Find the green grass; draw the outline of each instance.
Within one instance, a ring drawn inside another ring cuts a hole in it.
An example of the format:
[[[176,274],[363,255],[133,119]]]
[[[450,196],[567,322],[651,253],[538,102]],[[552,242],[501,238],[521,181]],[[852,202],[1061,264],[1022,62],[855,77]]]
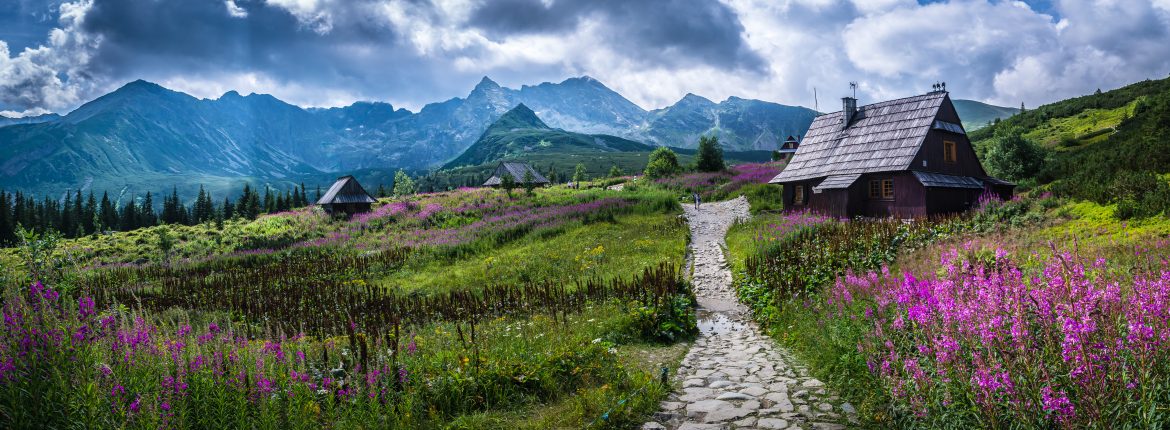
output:
[[[1125,117],[1133,115],[1134,108],[1144,96],[1126,105],[1111,109],[1087,109],[1073,116],[1050,119],[1023,135],[1026,138],[1051,148],[1064,149],[1103,142],[1112,134]]]
[[[410,263],[398,271],[372,281],[376,285],[408,292],[417,291],[445,291],[483,285],[517,284],[542,280],[567,283],[577,280],[597,277],[602,279],[627,278],[664,261],[681,265],[684,256],[687,232],[685,224],[675,214],[621,215],[612,222],[600,222],[586,225],[574,224],[558,234],[536,235],[472,257],[451,261],[428,258]]]
[[[179,422],[194,426],[215,421],[248,428],[282,421],[290,427],[310,427],[469,428],[629,428],[643,423],[669,389],[658,384],[659,367],[675,369],[688,344],[647,332],[652,324],[661,324],[642,303],[611,300],[588,304],[580,313],[539,313],[478,322],[474,342],[467,323],[435,323],[403,329],[402,339],[415,338],[418,352],[404,355],[402,343],[392,357],[382,336],[368,334],[376,364],[406,367],[412,380],[388,405],[365,400],[365,393],[352,403],[322,402],[299,390],[296,399],[249,402],[226,385],[192,384],[192,388],[225,400],[217,404],[171,400]],[[530,196],[521,191],[505,204],[558,205],[616,196],[637,202],[627,210],[603,217],[478,241],[455,254],[419,248],[404,266],[389,266],[369,281],[405,292],[438,292],[482,286],[550,282],[571,288],[575,280],[629,278],[663,262],[682,265],[688,232],[672,199],[654,189],[615,191],[553,187]],[[475,213],[452,211],[422,222],[411,216],[384,220],[356,229],[354,224],[303,213],[272,215],[252,221],[227,221],[221,231],[212,225],[156,227],[171,229],[177,240],[174,257],[225,261],[265,261],[261,258],[223,258],[223,253],[260,246],[278,247],[343,231],[365,244],[402,228],[447,228],[466,224]],[[95,375],[110,347],[97,345],[83,357],[69,358],[70,351],[60,351],[62,377],[42,391],[69,405],[94,405],[99,410],[110,410],[107,382],[120,381],[133,393],[142,393],[144,416],[156,417],[127,423],[124,416],[95,414],[110,427],[157,427],[161,404],[157,379],[174,371],[165,355],[140,357],[135,365],[115,368],[115,380]],[[228,348],[242,357],[240,363],[252,363],[261,355],[265,335],[246,345],[205,346],[194,338],[209,320],[243,328],[238,316],[223,312],[174,308],[112,311],[127,328],[138,314],[159,329],[151,331],[168,337],[187,323],[197,328],[182,341],[192,348],[183,354],[210,354],[212,348]],[[68,271],[95,262],[160,262],[154,228],[62,241]],[[340,357],[352,370],[356,356],[351,335],[321,341],[310,338],[283,342],[289,355],[302,350],[310,359],[307,364],[283,363],[267,376],[284,385],[290,372],[332,368]],[[437,196],[416,196],[420,207],[434,202],[447,208],[503,200],[502,192],[482,190]],[[0,279],[16,298],[26,289],[16,249],[0,254],[6,267]],[[99,381],[93,391],[67,393],[71,378]],[[10,406],[31,400],[30,395],[11,390]],[[349,244],[326,246],[342,254],[363,252]],[[77,299],[67,294],[61,299],[76,309]],[[250,365],[240,365],[257,380]],[[319,358],[329,348],[329,359]],[[608,411],[609,420],[597,420]]]

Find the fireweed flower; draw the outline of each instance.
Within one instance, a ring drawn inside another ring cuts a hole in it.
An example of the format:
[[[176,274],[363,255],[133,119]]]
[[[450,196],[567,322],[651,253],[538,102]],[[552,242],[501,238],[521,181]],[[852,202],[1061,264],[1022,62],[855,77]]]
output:
[[[85,296],[79,299],[79,314],[78,312],[79,319],[85,319],[95,314],[95,302],[91,297]]]

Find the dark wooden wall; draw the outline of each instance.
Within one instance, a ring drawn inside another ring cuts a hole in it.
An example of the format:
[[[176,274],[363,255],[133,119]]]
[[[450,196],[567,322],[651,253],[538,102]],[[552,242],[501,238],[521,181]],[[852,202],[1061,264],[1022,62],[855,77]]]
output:
[[[959,176],[970,176],[978,178],[986,177],[987,175],[967,135],[932,129],[925,138],[922,146],[908,169],[913,170],[934,172]],[[960,120],[948,98],[941,107],[937,119],[958,124]],[[955,163],[945,163],[944,158],[944,141],[952,141],[956,143],[956,151],[957,159]]]

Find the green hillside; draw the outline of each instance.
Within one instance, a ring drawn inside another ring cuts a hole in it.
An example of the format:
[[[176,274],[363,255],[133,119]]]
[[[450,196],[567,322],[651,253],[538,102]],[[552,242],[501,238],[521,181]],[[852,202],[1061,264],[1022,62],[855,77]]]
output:
[[[952,102],[959,115],[962,120],[962,124],[965,129],[971,131],[987,126],[992,123],[997,119],[1006,119],[1018,113],[1020,109],[992,105],[972,100],[965,100],[957,99]]]
[[[1103,203],[1117,203],[1121,212],[1139,216],[1159,213],[1170,208],[1170,185],[1158,176],[1170,172],[1170,142],[1164,137],[1170,134],[1170,79],[1144,81],[1113,90],[1061,101],[1030,110],[994,125],[971,133],[971,138],[981,153],[987,153],[996,143],[999,136],[1018,133],[1046,149],[1047,156],[1042,168],[1031,177],[1023,178],[1023,182],[1033,182],[1061,195]]]
[[[561,154],[587,152],[650,152],[651,146],[609,135],[590,135],[565,131],[547,126],[533,111],[523,104],[520,104],[503,115],[486,130],[476,142],[458,157],[442,167],[446,169],[490,163],[506,158],[527,157],[537,154]]]

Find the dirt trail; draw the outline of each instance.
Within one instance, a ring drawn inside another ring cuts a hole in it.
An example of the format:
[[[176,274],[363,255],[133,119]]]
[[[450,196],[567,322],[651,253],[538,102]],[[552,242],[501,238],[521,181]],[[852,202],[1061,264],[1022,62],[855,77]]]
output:
[[[701,333],[680,365],[677,378],[681,388],[661,404],[661,411],[655,414],[654,420],[643,425],[643,430],[680,429],[838,429],[856,417],[854,408],[826,390],[822,382],[809,376],[806,370],[789,353],[760,331],[745,306],[738,302],[732,284],[732,276],[724,255],[724,236],[735,220],[749,218],[749,204],[744,197],[728,201],[704,204],[697,211],[692,204],[684,206],[692,237],[691,248],[695,292],[700,305],[698,323]]]

